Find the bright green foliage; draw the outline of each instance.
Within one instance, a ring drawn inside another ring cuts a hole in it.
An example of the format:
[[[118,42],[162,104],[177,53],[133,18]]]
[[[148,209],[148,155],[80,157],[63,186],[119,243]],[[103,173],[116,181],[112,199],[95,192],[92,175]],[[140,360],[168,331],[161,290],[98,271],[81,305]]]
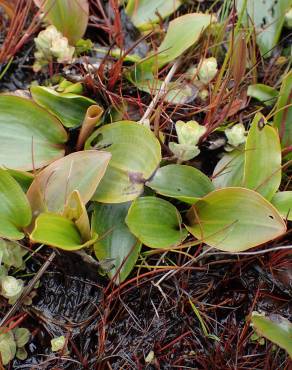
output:
[[[21,229],[30,224],[31,218],[31,211],[29,203],[19,184],[9,175],[8,171],[0,168],[0,236],[10,239],[22,239],[24,235]]]
[[[152,29],[153,24],[158,23],[161,19],[165,18],[171,14],[181,5],[181,1],[179,0],[129,0],[126,8],[126,12],[131,19],[135,26],[142,30]]]
[[[192,204],[213,190],[214,190],[214,186],[207,176],[195,168],[190,166],[171,164],[158,169],[152,179],[145,184],[158,193],[168,197],[175,198],[187,203]]]
[[[89,240],[91,237],[91,233],[89,220],[87,212],[84,204],[82,201],[80,194],[76,189],[69,195],[62,215],[68,219],[74,222],[79,231],[81,236],[83,240]]]
[[[90,240],[83,240],[78,228],[74,222],[58,214],[50,213],[41,213],[37,218],[35,222],[35,228],[30,236],[31,240],[35,243],[40,243],[59,248],[65,250],[71,251],[78,250],[85,247],[92,245],[97,239],[97,234]]]
[[[60,122],[48,112],[31,101],[27,99],[15,96],[1,95],[0,98],[0,145],[1,149],[0,156],[0,166],[4,166],[8,168],[28,171],[40,168],[50,163],[64,155],[64,149],[63,145],[67,140],[67,135]]]
[[[30,336],[28,329],[24,328],[20,328],[10,329],[3,327],[0,331],[0,352],[3,365],[8,365],[10,361],[14,359],[15,355],[19,360],[24,360],[27,356],[24,346],[26,345],[29,340]]]
[[[74,45],[78,40],[82,38],[84,34],[87,27],[89,15],[89,7],[88,0],[34,0],[44,11],[46,15],[46,19],[58,29],[63,35],[67,37],[71,45]]]
[[[87,109],[92,105],[97,103],[93,100],[83,96],[70,93],[59,93],[51,88],[40,86],[31,86],[31,92],[32,96],[36,103],[45,108],[51,113],[55,115],[62,123],[65,127],[69,128],[76,127],[81,125],[85,116]]]
[[[253,311],[251,317],[251,323],[257,334],[262,336],[266,338],[279,346],[287,351],[290,357],[292,358],[292,324],[288,320],[281,316],[273,314],[268,317],[263,314]]]
[[[261,114],[257,114],[252,123],[248,135],[245,147],[245,160],[244,169],[243,186],[255,190],[261,194],[267,199],[270,200],[278,189],[281,182],[281,147],[278,133],[276,129],[267,124],[264,118]]]
[[[271,202],[275,207],[281,215],[284,218],[288,220],[292,221],[292,191],[285,191],[281,192],[278,192],[272,197]]]
[[[23,257],[26,253],[26,250],[23,248],[17,243],[13,241],[11,241],[0,239],[0,264],[3,264],[8,270],[10,267],[21,268],[23,265]]]
[[[244,10],[243,25],[252,27],[254,24],[257,37],[257,42],[261,52],[264,57],[268,57],[271,51],[276,45],[279,39],[284,22],[286,12],[292,4],[292,0],[236,0],[237,10],[239,14],[246,3],[246,9]]]
[[[95,243],[94,248],[95,254],[99,261],[108,260],[112,262],[114,267],[107,273],[111,279],[118,271],[118,278],[114,280],[117,282],[121,282],[125,280],[133,268],[135,264],[139,254],[141,246],[141,242],[131,233],[125,221],[130,204],[128,201],[127,203],[115,204],[102,204],[98,203],[94,204],[92,219],[92,230],[100,236],[100,239]]]
[[[133,234],[144,244],[151,248],[169,248],[174,247],[181,243],[186,238],[187,234],[186,230],[181,227],[181,217],[177,209],[170,203],[162,199],[154,197],[141,197],[133,202],[126,218],[126,223]]]
[[[286,230],[286,226],[281,217],[273,206],[258,193],[244,188],[226,188],[214,191],[206,196],[195,204],[188,213],[188,217],[190,225],[186,227],[194,236],[211,246],[224,251],[233,252],[238,252],[246,250],[269,241],[283,234]]]
[[[281,87],[278,100],[276,106],[277,112],[274,117],[274,125],[278,128],[281,140],[282,146],[284,147],[292,145],[292,92],[291,94],[292,88],[292,70],[284,78]]]
[[[158,166],[161,160],[161,150],[159,142],[154,135],[148,128],[131,121],[122,121],[106,125],[97,130],[88,140],[88,145],[97,149],[106,151],[111,153],[112,157],[105,175],[91,200],[93,200],[105,203],[119,203],[132,200],[139,196],[143,191],[145,181],[150,178]]]
[[[163,41],[157,50],[157,54],[154,58],[155,61],[153,63],[159,67],[161,67],[172,61],[181,55],[198,40],[200,36],[204,29],[208,27],[212,20],[211,15],[200,13],[190,13],[176,18],[170,22],[167,31],[166,35]]]
[[[267,85],[261,84],[254,84],[249,86],[247,91],[247,95],[256,99],[268,106],[274,105],[275,101],[275,100],[278,96],[278,91],[272,87]]]
[[[10,169],[7,169],[8,173],[18,182],[24,192],[28,192],[27,191],[31,184],[34,178],[34,176],[32,173],[28,172]]]

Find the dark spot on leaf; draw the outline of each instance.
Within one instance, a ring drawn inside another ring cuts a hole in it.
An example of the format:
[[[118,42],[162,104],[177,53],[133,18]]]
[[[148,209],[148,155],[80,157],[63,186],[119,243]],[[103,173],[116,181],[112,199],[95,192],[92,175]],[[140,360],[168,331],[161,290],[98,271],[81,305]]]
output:
[[[260,121],[259,119],[257,126],[258,125],[259,130],[262,130],[265,126],[265,121],[263,117],[261,119],[260,117]]]
[[[143,174],[139,172],[130,172],[129,175],[129,179],[132,184],[144,184],[146,180],[143,178]]]
[[[270,220],[271,219],[274,219],[274,216],[273,215],[269,215]]]

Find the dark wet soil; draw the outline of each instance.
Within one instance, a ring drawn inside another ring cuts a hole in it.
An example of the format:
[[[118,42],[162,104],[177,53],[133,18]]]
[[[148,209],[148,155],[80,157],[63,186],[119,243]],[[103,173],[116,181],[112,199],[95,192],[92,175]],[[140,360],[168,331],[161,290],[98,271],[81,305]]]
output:
[[[92,266],[87,264],[74,254],[61,253],[43,276],[32,305],[23,307],[19,312],[29,314],[21,326],[28,327],[33,336],[27,347],[29,357],[24,361],[14,361],[9,369],[97,369],[101,370],[180,369],[218,370],[235,369],[275,370],[292,369],[292,364],[285,352],[267,341],[263,344],[250,340],[253,331],[249,324],[248,317],[253,310],[279,314],[292,321],[292,259],[288,252],[281,251],[257,256],[231,257],[223,254],[204,258],[198,263],[191,263],[191,259],[173,258],[180,270],[170,270],[165,264],[165,269],[133,271],[128,280],[119,287],[113,285]],[[32,45],[31,41],[16,56],[0,84],[0,92],[27,89],[35,78],[42,82],[50,76],[44,74],[32,74]],[[201,148],[202,153],[196,164],[207,174],[211,174],[222,148],[210,150],[212,143],[222,138],[219,133],[210,136]],[[140,37],[122,13],[126,48],[131,48]],[[50,339],[64,334],[67,340],[67,349],[60,353],[52,353]],[[34,257],[28,265],[29,272],[36,272],[42,264],[47,252]],[[142,56],[147,52],[146,43],[141,43],[132,50]],[[86,35],[96,42],[100,39],[94,40],[92,30]],[[195,248],[188,252],[192,256],[198,252]],[[213,1],[206,1],[207,8]],[[198,311],[193,310],[190,300]],[[291,238],[284,243],[291,244]],[[1,319],[6,312],[0,312]],[[158,262],[153,258],[153,266]]]
[[[275,252],[263,257],[245,257],[238,259],[220,255],[207,257],[194,267],[190,264],[178,271],[149,272],[143,271],[144,277],[130,279],[119,287],[109,285],[108,281],[96,273],[95,268],[86,264],[72,253],[57,257],[53,267],[41,278],[41,285],[33,304],[23,309],[30,315],[25,324],[34,335],[29,345],[29,355],[26,361],[14,361],[12,369],[132,369],[289,369],[292,365],[284,351],[277,349],[268,341],[263,346],[249,338],[253,332],[249,325],[248,316],[253,310],[261,310],[267,313],[278,313],[291,320],[292,316],[291,296],[292,288],[281,280],[291,273],[291,266],[268,271],[263,267],[275,259],[279,259],[279,254]],[[52,353],[50,347],[50,339],[63,334],[68,340],[68,353]],[[191,300],[200,314],[195,313],[190,304]],[[207,328],[204,333],[200,319]]]

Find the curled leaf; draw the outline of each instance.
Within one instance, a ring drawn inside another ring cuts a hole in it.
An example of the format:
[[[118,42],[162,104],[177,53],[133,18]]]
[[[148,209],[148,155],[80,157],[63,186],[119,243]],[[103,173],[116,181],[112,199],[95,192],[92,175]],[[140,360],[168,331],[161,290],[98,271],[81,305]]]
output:
[[[50,213],[41,213],[37,218],[35,222],[35,227],[33,231],[30,236],[31,241],[35,243],[39,243],[69,251],[73,251],[77,250],[93,245],[97,238],[96,234],[89,240],[84,240],[81,235],[76,224],[72,221],[58,214]]]
[[[36,175],[34,180],[28,190],[27,196],[32,207],[34,218],[40,213],[46,211],[62,213],[69,196],[76,189],[79,193],[83,203],[86,204],[91,198],[105,173],[107,167],[111,157],[110,153],[93,150],[76,152],[54,162]]]

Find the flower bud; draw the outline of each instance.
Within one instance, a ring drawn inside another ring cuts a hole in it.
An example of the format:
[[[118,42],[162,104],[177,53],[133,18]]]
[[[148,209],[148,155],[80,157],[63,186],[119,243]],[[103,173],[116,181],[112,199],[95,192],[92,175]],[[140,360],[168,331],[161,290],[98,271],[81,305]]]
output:
[[[74,54],[75,48],[69,45],[68,40],[67,38],[63,37],[58,37],[52,41],[52,46],[50,49],[53,56],[57,58],[58,63],[63,63],[70,62],[72,59]]]
[[[199,125],[199,123],[195,121],[187,121],[189,122],[178,121],[176,124],[176,130],[179,144],[196,145],[198,144],[199,140],[201,137],[206,131],[206,127]]]
[[[203,60],[199,65],[198,77],[202,83],[207,84],[213,80],[213,79],[216,75],[218,71],[216,58],[212,57],[204,59]]]
[[[227,138],[228,142],[228,144],[234,147],[236,147],[244,143],[246,139],[245,136],[245,129],[243,124],[237,124],[235,125],[229,129],[229,128],[225,130],[225,134]]]
[[[51,348],[53,352],[56,352],[62,350],[64,348],[66,341],[65,337],[63,336],[58,336],[60,337],[53,338],[51,341]]]
[[[21,293],[23,289],[23,281],[19,279],[17,279],[12,276],[6,276],[1,279],[1,293],[5,298],[10,299],[16,297],[18,297]]]

